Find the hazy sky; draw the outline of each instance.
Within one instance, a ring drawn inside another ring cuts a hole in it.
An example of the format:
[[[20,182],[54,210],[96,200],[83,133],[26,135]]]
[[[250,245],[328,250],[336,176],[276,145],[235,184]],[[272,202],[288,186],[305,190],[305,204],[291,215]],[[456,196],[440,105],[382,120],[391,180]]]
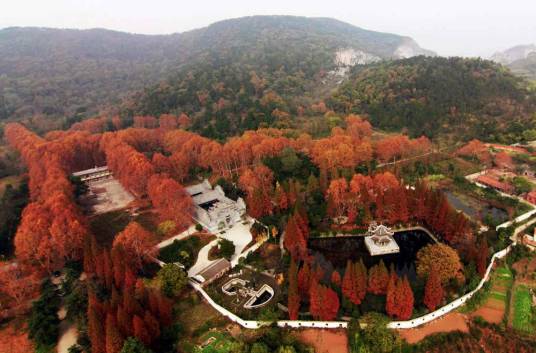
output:
[[[354,0],[350,1],[336,0],[317,1],[313,0],[218,0],[212,1],[198,0],[1,0],[0,28],[11,26],[37,26],[71,28],[91,28],[98,27],[147,34],[180,32],[205,26],[219,20],[251,15],[283,14],[290,15],[332,17],[368,29],[411,36],[423,47],[437,52],[442,55],[488,56],[496,51],[520,44],[536,43],[536,0]]]

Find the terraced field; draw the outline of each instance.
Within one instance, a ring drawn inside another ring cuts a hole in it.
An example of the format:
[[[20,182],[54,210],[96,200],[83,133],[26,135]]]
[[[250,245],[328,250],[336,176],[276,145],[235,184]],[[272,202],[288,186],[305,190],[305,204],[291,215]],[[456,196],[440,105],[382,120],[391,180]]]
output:
[[[513,275],[509,268],[505,267],[499,267],[494,272],[491,279],[491,287],[482,306],[471,315],[474,316],[480,316],[487,321],[491,323],[500,323],[505,316],[506,309],[507,307],[508,295],[513,283]]]

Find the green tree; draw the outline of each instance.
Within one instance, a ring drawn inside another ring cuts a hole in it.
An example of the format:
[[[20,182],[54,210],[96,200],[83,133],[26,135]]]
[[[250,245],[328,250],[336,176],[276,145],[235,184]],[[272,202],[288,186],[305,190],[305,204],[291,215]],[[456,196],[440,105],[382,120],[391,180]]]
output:
[[[515,189],[516,194],[522,194],[527,193],[531,191],[533,187],[533,184],[526,179],[522,177],[517,177],[517,176],[513,178],[512,182]]]
[[[60,301],[55,292],[55,287],[50,280],[46,280],[43,284],[41,290],[41,295],[39,299],[33,303],[28,323],[29,331],[29,337],[35,342],[37,347],[45,351],[47,348],[56,344],[58,338],[60,321],[57,315],[59,309]]]
[[[174,264],[166,264],[158,271],[157,275],[157,279],[159,280],[161,288],[164,294],[169,297],[173,297],[179,294],[185,286],[187,282],[187,277],[185,271],[176,265]]]
[[[125,341],[120,353],[152,353],[154,352],[147,348],[139,341],[136,338],[130,337],[125,340]]]
[[[250,350],[250,353],[269,353],[269,349],[268,348],[264,343],[260,342],[254,342]]]
[[[228,260],[230,260],[234,254],[235,252],[235,246],[233,242],[229,240],[225,239],[220,239],[219,243],[219,251],[221,255],[222,256]]]
[[[393,330],[387,328],[388,318],[383,315],[376,313],[370,313],[363,316],[362,321],[366,323],[366,327],[362,331],[362,336],[366,344],[370,350],[370,352],[385,353],[392,352],[396,346],[400,344],[398,337]]]
[[[292,346],[280,346],[277,351],[277,353],[296,353],[296,351],[294,347]]]

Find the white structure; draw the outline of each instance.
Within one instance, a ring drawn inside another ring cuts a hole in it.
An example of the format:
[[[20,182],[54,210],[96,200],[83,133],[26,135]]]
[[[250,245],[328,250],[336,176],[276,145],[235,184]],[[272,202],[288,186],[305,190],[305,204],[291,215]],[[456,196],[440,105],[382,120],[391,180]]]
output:
[[[190,186],[186,188],[196,206],[195,219],[199,223],[210,232],[215,232],[223,230],[230,227],[241,220],[241,217],[246,214],[246,206],[242,198],[234,201],[226,197],[222,188],[218,185],[213,188],[206,178],[202,183]]]
[[[75,177],[79,177],[83,183],[84,182],[88,183],[90,182],[105,179],[111,177],[112,173],[108,168],[107,166],[103,166],[101,167],[96,167],[89,169],[81,171],[76,172],[72,174]]]
[[[381,224],[377,226],[376,222],[372,222],[369,226],[367,234],[365,238],[365,244],[371,256],[390,254],[394,254],[399,253],[400,250],[398,245],[393,237],[394,233],[391,229]]]

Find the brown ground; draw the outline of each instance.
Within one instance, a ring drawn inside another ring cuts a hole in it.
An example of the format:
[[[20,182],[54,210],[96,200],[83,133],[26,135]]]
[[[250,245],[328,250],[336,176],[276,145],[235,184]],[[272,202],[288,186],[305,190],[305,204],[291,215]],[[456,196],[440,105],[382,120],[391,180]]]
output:
[[[465,315],[456,312],[454,313],[450,313],[443,317],[435,320],[427,324],[411,329],[398,330],[401,337],[411,344],[419,342],[427,336],[435,333],[457,331],[468,332],[469,329]]]
[[[479,316],[481,317],[488,322],[491,323],[499,324],[502,320],[504,316],[505,310],[505,304],[501,301],[502,307],[503,308],[494,308],[486,305],[481,307],[473,313],[472,314],[473,317]]]
[[[305,329],[298,332],[296,335],[303,343],[313,346],[315,350],[315,353],[348,353],[348,344],[346,332],[345,330],[332,330],[310,329]]]
[[[532,258],[525,258],[515,263],[511,266],[516,270],[516,282],[521,282],[526,283],[530,285],[532,281],[532,283],[536,283],[533,277],[533,274],[536,270],[536,257]]]

